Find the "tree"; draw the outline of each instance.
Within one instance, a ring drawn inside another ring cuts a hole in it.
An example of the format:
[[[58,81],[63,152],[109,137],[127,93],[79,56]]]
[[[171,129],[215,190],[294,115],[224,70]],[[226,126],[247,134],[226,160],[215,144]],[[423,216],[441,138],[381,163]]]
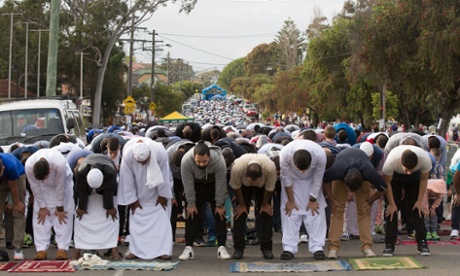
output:
[[[128,6],[126,2],[121,0],[112,0],[109,6],[104,0],[65,0],[65,4],[62,8],[67,10],[74,23],[74,30],[68,29],[78,35],[75,37],[87,38],[88,43],[87,47],[92,49],[96,54],[95,62],[99,65],[97,82],[95,90],[95,97],[93,115],[93,125],[98,126],[100,123],[100,112],[103,83],[104,77],[111,52],[116,43],[122,35],[128,33],[130,29],[138,26],[152,15],[156,11],[160,8],[169,4],[180,3],[180,11],[189,12],[193,9],[197,0],[142,0],[134,1]],[[92,44],[93,40],[103,40],[107,43],[105,49],[101,49]]]
[[[223,88],[228,90],[233,79],[238,77],[242,77],[246,75],[245,67],[244,66],[245,58],[239,58],[226,65],[219,76],[218,83],[219,86]]]
[[[277,47],[276,43],[271,43],[269,44],[261,44],[255,47],[246,57],[244,61],[244,65],[247,76],[258,74],[266,74],[268,70],[273,70],[277,71],[279,67],[279,63],[277,60]]]
[[[305,47],[304,42],[305,38],[304,38],[294,22],[290,19],[285,21],[282,29],[278,33],[275,39],[277,46],[281,68],[287,71],[291,69],[296,65],[301,64],[303,56],[302,57],[303,50]]]

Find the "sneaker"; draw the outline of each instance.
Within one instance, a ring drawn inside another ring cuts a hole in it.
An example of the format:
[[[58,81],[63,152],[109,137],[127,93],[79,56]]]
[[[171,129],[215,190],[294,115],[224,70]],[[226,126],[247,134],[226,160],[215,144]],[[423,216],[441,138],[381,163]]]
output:
[[[412,232],[408,234],[408,238],[411,239],[415,239],[416,237],[416,233],[414,229]]]
[[[206,244],[207,247],[214,247],[218,245],[217,242],[217,241],[215,236],[209,236],[208,240]]]
[[[280,255],[280,259],[285,260],[290,260],[294,258],[294,254],[288,251],[282,251],[284,252]]]
[[[194,259],[194,251],[192,246],[186,246],[183,252],[179,257],[179,260],[184,260],[182,261]]]
[[[389,257],[393,256],[393,255],[395,248],[395,244],[393,243],[386,243],[385,250],[384,248],[383,255],[385,257]]]
[[[440,238],[438,235],[436,231],[432,231],[434,232],[431,232],[431,238],[433,241],[437,241],[441,239]]]
[[[347,241],[351,239],[352,239],[352,237],[353,235],[347,232],[344,232],[341,237],[341,241]]]
[[[450,236],[450,239],[457,239],[459,235],[459,230],[455,229],[452,229]]]
[[[14,252],[14,260],[24,260],[24,255],[22,249],[15,249]]]
[[[385,237],[382,235],[376,234],[378,233],[373,233],[372,235],[373,243],[384,243],[385,241]]]
[[[328,259],[337,259],[337,255],[338,251],[336,250],[330,250],[328,254]]]
[[[366,258],[374,257],[376,256],[374,252],[370,249],[367,249],[363,251],[364,254]]]
[[[317,260],[323,260],[325,259],[325,255],[323,251],[319,250],[321,251],[318,251],[314,252],[314,258]]]
[[[417,246],[418,252],[421,256],[430,256],[430,251],[428,247],[427,242],[424,240],[420,240],[422,241],[419,241]]]
[[[9,249],[14,249],[15,248],[11,242],[6,242],[6,248]]]
[[[427,240],[432,240],[432,233],[428,231],[427,230],[426,239]]]
[[[309,239],[308,235],[304,234],[300,236],[299,242],[302,243],[308,243],[308,239]]]
[[[271,249],[264,249],[263,251],[262,249],[263,257],[266,259],[274,259],[274,256]]]
[[[226,260],[231,258],[225,246],[220,246],[218,249],[217,253],[217,257],[220,259],[222,259]]]
[[[239,250],[235,249],[235,250],[232,257],[234,258],[232,259],[242,259],[244,255],[244,251],[243,250]]]
[[[194,241],[194,246],[201,247],[206,247],[206,242],[201,238],[196,238]]]

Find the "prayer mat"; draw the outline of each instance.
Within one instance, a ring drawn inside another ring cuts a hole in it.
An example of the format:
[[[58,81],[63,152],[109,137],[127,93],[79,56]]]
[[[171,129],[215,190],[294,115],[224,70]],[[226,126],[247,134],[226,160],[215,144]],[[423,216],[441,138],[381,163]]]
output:
[[[6,271],[10,269],[16,265],[17,264],[19,263],[15,262],[3,262],[1,263],[0,264],[0,271]]]
[[[75,272],[75,269],[70,265],[70,261],[45,260],[41,261],[33,260],[25,260],[9,272],[19,272],[23,273],[34,272]]]
[[[410,269],[423,268],[424,266],[420,264],[417,260],[412,257],[379,257],[375,258],[353,258],[349,260],[354,270],[380,270],[401,269]]]
[[[452,240],[445,240],[433,241],[431,240],[427,241],[427,244],[430,245],[456,245],[460,244],[460,242],[458,239],[454,239]],[[417,245],[417,241],[415,240],[403,240],[397,244],[406,245]]]
[[[116,262],[110,262],[107,264],[98,264],[87,266],[82,266],[76,265],[74,269],[81,270],[136,270],[157,271],[169,271],[175,269],[179,264],[179,262],[162,262],[154,261],[150,262],[138,261],[118,261]]]
[[[332,261],[318,261],[312,262],[290,263],[278,263],[256,262],[236,262],[229,265],[231,272],[293,272],[309,272],[340,271],[351,270],[351,267],[348,262],[341,260],[336,260]]]

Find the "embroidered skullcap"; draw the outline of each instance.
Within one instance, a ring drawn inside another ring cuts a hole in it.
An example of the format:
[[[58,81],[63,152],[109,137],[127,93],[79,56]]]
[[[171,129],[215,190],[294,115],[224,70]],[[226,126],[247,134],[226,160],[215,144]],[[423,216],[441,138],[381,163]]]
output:
[[[103,175],[101,171],[98,169],[94,168],[90,170],[87,175],[87,180],[88,184],[92,189],[96,189],[98,188],[102,185],[103,179]]]
[[[139,162],[144,162],[149,157],[150,153],[150,148],[147,144],[143,143],[136,143],[134,146],[133,150],[134,158]]]
[[[360,145],[360,149],[365,152],[368,157],[372,155],[374,153],[374,149],[372,144],[368,142],[364,142]]]

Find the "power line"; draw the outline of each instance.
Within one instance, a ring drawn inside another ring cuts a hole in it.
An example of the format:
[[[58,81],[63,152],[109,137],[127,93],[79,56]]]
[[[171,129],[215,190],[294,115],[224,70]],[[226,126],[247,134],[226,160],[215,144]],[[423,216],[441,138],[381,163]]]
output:
[[[157,35],[162,38],[173,42],[188,48],[201,52],[214,56],[218,57],[232,61],[234,60],[234,59],[226,57],[216,54],[203,50],[199,49],[195,47],[191,46],[185,44],[171,39],[160,35]]]
[[[224,39],[229,38],[229,39],[236,38],[248,38],[267,37],[271,37],[277,34],[275,33],[260,34],[244,35],[224,36],[213,36],[195,35],[191,35],[175,34],[161,33],[162,35],[179,37],[198,38],[211,38],[209,39],[222,38]]]

